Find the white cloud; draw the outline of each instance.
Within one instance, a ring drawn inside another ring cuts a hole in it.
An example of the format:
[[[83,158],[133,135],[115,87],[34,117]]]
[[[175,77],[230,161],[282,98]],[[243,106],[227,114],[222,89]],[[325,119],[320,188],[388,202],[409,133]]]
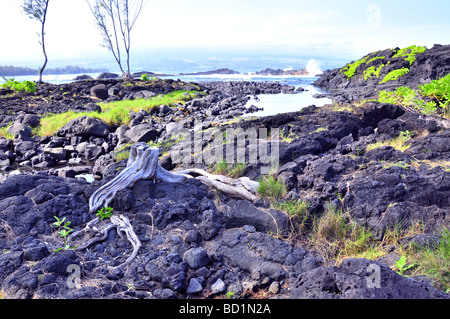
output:
[[[262,0],[193,0],[189,1],[181,0],[160,1],[152,0],[147,3],[138,20],[132,35],[132,50],[146,49],[150,52],[157,49],[166,49],[176,51],[181,56],[185,51],[192,50],[214,51],[214,57],[221,58],[216,52],[266,52],[283,55],[321,55],[357,57],[369,52],[390,47],[414,44],[431,45],[447,39],[450,28],[445,20],[441,26],[426,26],[406,24],[387,20],[388,13],[385,9],[388,5],[382,6],[382,18],[380,28],[370,28],[366,23],[368,15],[365,4],[359,3],[356,11],[345,2],[340,3],[327,1],[322,6],[315,2],[280,0],[276,1]],[[107,50],[99,46],[101,38],[89,8],[84,0],[59,0],[51,2],[47,27],[47,47],[50,60],[66,59],[82,61],[97,56],[109,57]],[[0,64],[38,62],[43,59],[36,34],[39,25],[21,13],[19,0],[0,0],[0,30],[12,30],[2,33],[2,48],[0,52]]]

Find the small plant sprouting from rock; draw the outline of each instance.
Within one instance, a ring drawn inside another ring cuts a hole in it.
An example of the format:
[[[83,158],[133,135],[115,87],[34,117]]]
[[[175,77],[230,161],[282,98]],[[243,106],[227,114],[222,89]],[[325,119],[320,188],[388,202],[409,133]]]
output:
[[[0,86],[1,87],[12,90],[16,92],[22,92],[24,91],[28,93],[33,93],[37,91],[36,84],[35,82],[29,81],[25,81],[21,82],[17,81],[12,78],[8,79],[4,77],[3,78],[5,82],[5,83],[1,85]]]
[[[102,220],[108,218],[110,218],[113,214],[113,208],[111,207],[104,207],[99,210],[98,211],[96,215],[97,216]]]
[[[76,247],[71,247],[68,242],[69,240],[69,235],[73,230],[73,229],[69,227],[71,223],[70,221],[66,221],[66,216],[61,219],[55,216],[53,217],[57,220],[50,225],[57,230],[56,233],[63,239],[64,245],[64,246],[57,249],[52,252],[57,252],[61,250],[66,250],[73,249]]]
[[[397,273],[403,276],[407,276],[403,274],[405,271],[414,267],[414,264],[409,264],[411,265],[406,266],[406,257],[404,256],[400,256],[402,257],[398,260],[397,260],[395,265],[398,270]]]
[[[287,191],[286,186],[282,180],[278,178],[276,178],[272,175],[268,175],[263,177],[260,181],[257,191],[262,198],[266,198],[272,201],[277,201],[281,199],[286,195]]]
[[[146,82],[153,81],[157,81],[158,79],[158,78],[154,76],[150,77],[146,74],[142,74],[140,78],[141,81]]]
[[[142,74],[141,77],[141,81],[144,81],[145,82],[150,80],[149,76],[146,74]]]
[[[236,293],[233,291],[228,291],[226,294],[226,298],[229,299],[230,299],[234,297]]]

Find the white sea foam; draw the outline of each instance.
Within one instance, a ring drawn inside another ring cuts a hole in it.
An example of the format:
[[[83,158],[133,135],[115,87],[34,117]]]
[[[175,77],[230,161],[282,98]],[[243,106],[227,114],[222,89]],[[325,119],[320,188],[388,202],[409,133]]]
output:
[[[318,75],[323,73],[323,72],[320,67],[318,61],[314,59],[310,59],[307,64],[306,66],[306,70],[309,72],[310,76],[313,76]]]

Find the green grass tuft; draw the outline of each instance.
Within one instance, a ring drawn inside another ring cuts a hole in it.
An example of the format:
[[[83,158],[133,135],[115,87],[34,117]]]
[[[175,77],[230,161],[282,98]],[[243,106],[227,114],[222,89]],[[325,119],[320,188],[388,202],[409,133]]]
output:
[[[243,176],[245,171],[246,165],[245,163],[237,163],[231,164],[227,163],[225,159],[221,160],[216,165],[214,172],[216,174],[225,175],[234,178],[239,178]]]
[[[286,186],[282,180],[278,178],[276,178],[272,175],[268,175],[263,177],[259,182],[259,186],[257,191],[262,198],[270,199],[268,200],[273,201],[277,201],[281,199],[286,195],[287,191]]]
[[[415,272],[416,275],[424,275],[431,279],[436,287],[437,288],[447,292],[450,291],[450,232],[448,229],[444,229],[440,235],[439,241],[435,247],[413,248],[410,253],[411,259],[416,267]]]
[[[404,152],[405,151],[411,147],[411,145],[405,144],[410,140],[411,140],[413,134],[411,132],[407,131],[402,131],[399,136],[391,140],[384,141],[382,142],[378,142],[373,144],[369,144],[366,148],[366,152],[367,152],[374,149],[385,146],[390,146],[397,150]]]

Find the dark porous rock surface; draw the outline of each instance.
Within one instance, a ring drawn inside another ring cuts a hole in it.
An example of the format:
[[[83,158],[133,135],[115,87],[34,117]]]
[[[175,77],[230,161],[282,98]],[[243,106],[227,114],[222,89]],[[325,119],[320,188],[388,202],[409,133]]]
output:
[[[355,73],[350,79],[342,72],[340,68],[325,71],[314,84],[317,87],[328,89],[334,91],[329,96],[336,101],[342,103],[352,103],[350,102],[376,97],[379,90],[391,90],[400,86],[408,86],[415,89],[419,85],[446,76],[450,71],[450,45],[436,45],[422,53],[417,54],[415,60],[412,64],[402,56],[395,56],[401,48],[389,49],[371,53],[365,56],[367,63],[362,64],[356,68]],[[380,83],[389,72],[404,68],[410,70],[407,74],[394,81],[389,81],[383,84]],[[364,79],[364,71],[371,67],[378,68],[384,65],[378,77],[374,76]]]
[[[448,163],[450,148],[450,127],[446,119],[410,113],[395,105],[371,102],[340,112],[331,105],[320,108],[309,106],[301,111],[260,118],[240,118],[251,95],[291,92],[292,88],[269,82],[206,82],[201,84],[157,79],[147,82],[136,80],[130,82],[104,75],[110,79],[80,81],[63,85],[39,84],[37,93],[10,95],[0,98],[0,109],[4,116],[12,116],[9,139],[0,137],[0,297],[24,299],[156,299],[248,298],[388,299],[393,298],[448,299],[449,295],[436,289],[428,281],[400,276],[393,268],[401,247],[390,247],[386,255],[376,261],[350,258],[337,265],[308,241],[309,227],[303,237],[296,237],[299,231],[295,218],[264,197],[251,201],[230,197],[194,178],[182,183],[169,183],[145,179],[117,192],[109,204],[114,214],[127,216],[141,244],[137,256],[127,265],[121,267],[133,250],[131,243],[113,228],[100,240],[80,250],[87,238],[72,239],[66,244],[52,224],[58,219],[68,221],[74,231],[82,230],[96,215],[89,212],[89,199],[94,192],[117,176],[127,165],[127,152],[133,143],[142,141],[160,148],[159,164],[169,171],[178,171],[188,168],[203,168],[214,174],[217,163],[176,162],[177,147],[191,145],[188,138],[180,139],[181,133],[190,138],[200,132],[205,133],[200,149],[188,155],[187,159],[209,158],[206,151],[219,135],[207,135],[216,128],[227,142],[220,146],[225,156],[238,146],[228,147],[238,136],[240,130],[255,130],[258,135],[244,138],[245,166],[240,175],[258,181],[269,172],[284,183],[286,190],[278,204],[305,200],[310,220],[320,220],[330,204],[347,211],[346,218],[370,230],[376,242],[381,242],[388,230],[398,227],[405,229],[418,223],[424,226],[423,234],[407,236],[401,244],[436,247],[440,231],[449,225],[450,207],[450,173]],[[186,94],[184,102],[131,113],[129,123],[114,127],[85,115],[71,121],[52,136],[35,136],[32,129],[45,114],[82,110],[103,111],[95,106],[98,102],[144,98],[178,90],[194,90],[202,93]],[[398,149],[386,144],[371,150],[369,146],[396,138],[406,130],[411,131],[406,148]],[[277,157],[278,165],[271,168],[271,162],[250,162],[249,150]],[[259,129],[279,129],[280,138],[259,135]],[[90,90],[97,85],[101,86],[103,96]]]
[[[404,277],[394,272],[384,264],[364,259],[347,259],[343,261],[339,267],[320,267],[300,275],[296,280],[290,294],[290,298],[297,299],[450,299],[449,295],[439,291],[411,278]]]

